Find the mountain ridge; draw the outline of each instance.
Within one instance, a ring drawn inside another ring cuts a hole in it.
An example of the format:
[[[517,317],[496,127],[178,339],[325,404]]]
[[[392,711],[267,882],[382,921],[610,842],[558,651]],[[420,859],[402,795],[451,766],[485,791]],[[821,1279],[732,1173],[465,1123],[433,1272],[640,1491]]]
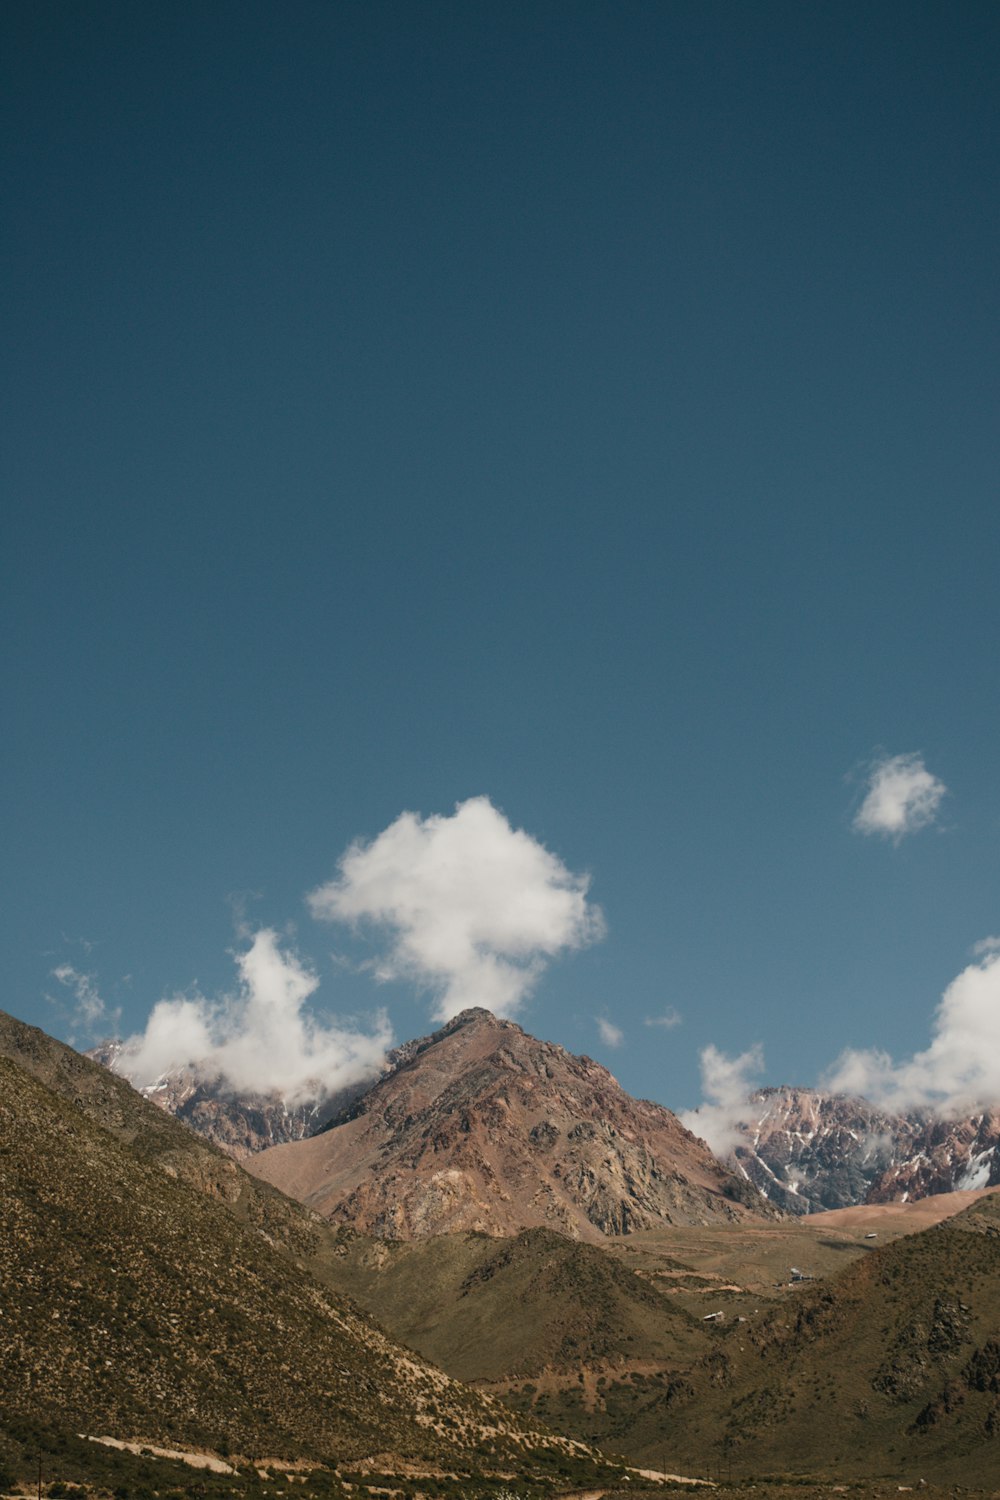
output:
[[[739,1123],[740,1139],[732,1150],[731,1160],[762,1192],[786,1212],[801,1214],[850,1206],[854,1204],[899,1201],[970,1188],[1000,1185],[1000,1108],[946,1119],[925,1110],[890,1112],[859,1097],[788,1086],[760,1089],[750,1096],[748,1118]]]

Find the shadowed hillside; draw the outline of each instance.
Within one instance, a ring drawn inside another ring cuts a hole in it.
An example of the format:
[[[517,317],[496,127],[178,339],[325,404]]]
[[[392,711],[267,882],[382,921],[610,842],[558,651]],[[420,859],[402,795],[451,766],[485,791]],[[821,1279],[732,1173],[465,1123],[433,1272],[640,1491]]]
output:
[[[673,1388],[652,1399],[632,1429],[633,1449],[652,1459],[666,1445],[680,1462],[704,1465],[724,1453],[740,1473],[791,1472],[861,1477],[917,1477],[968,1484],[987,1484],[996,1477],[1000,1437],[1000,1194],[991,1194],[938,1225],[871,1252],[831,1280],[804,1290],[795,1302],[719,1331],[714,1351]]]
[[[174,1446],[357,1464],[380,1454],[387,1465],[502,1467],[525,1473],[569,1451],[562,1441],[532,1433],[513,1416],[391,1344],[375,1325],[292,1261],[287,1246],[295,1225],[303,1225],[303,1249],[311,1249],[303,1210],[254,1184],[223,1158],[222,1194],[213,1176],[218,1153],[193,1140],[196,1173],[187,1160],[189,1134],[99,1068],[38,1034],[5,1019],[5,1050],[30,1056],[32,1071],[0,1055],[0,1306],[0,1410],[9,1429],[25,1422]],[[286,1239],[279,1248],[269,1232],[273,1225]],[[238,1215],[246,1189],[252,1211]],[[70,1098],[41,1082],[45,1074]],[[207,1160],[213,1170],[196,1183]]]

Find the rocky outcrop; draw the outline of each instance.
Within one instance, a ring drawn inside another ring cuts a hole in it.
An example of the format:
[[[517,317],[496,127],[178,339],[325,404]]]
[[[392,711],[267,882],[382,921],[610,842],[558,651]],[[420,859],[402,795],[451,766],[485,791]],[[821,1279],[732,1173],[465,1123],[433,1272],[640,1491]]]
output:
[[[184,1069],[164,1076],[138,1090],[144,1097],[186,1124],[239,1162],[271,1146],[308,1137],[345,1112],[371,1085],[370,1079],[331,1094],[307,1099],[291,1104],[277,1091],[264,1094],[236,1093],[224,1078],[203,1076],[193,1069]],[[129,1062],[120,1042],[110,1040],[85,1055],[127,1078]],[[407,1054],[404,1047],[388,1055],[386,1067]]]
[[[862,1099],[789,1087],[765,1088],[752,1095],[748,1120],[740,1127],[743,1138],[733,1153],[734,1164],[771,1200],[787,1212],[802,1214],[858,1204],[913,1200],[941,1193],[1000,1185],[1000,1108],[957,1120],[935,1119],[925,1112],[888,1113]]]
[[[344,1118],[310,1140],[280,1145],[249,1160],[247,1168],[332,1220],[384,1238],[405,1239],[469,1230],[507,1236],[529,1227],[547,1227],[589,1241],[670,1223],[704,1223],[736,1219],[769,1209],[750,1184],[732,1175],[665,1107],[629,1097],[602,1065],[529,1036],[517,1025],[476,1009],[464,1012],[433,1035],[411,1045],[409,1056],[362,1096]]]
[[[866,1202],[873,1185],[881,1181],[893,1164],[909,1158],[926,1121],[918,1115],[896,1115],[880,1110],[863,1099],[791,1087],[759,1089],[750,1099],[751,1115],[741,1128],[743,1139],[734,1152],[735,1163],[768,1198],[788,1213],[804,1214]]]
[[[958,1120],[927,1120],[911,1141],[908,1155],[890,1164],[872,1185],[868,1198],[871,1202],[907,1201],[949,1191],[1000,1186],[1000,1108]]]

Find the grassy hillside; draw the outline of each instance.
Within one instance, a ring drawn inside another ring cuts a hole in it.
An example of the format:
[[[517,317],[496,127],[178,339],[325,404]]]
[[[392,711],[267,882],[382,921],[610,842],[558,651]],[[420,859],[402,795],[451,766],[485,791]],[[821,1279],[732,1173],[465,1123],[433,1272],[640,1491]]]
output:
[[[77,1434],[116,1436],[166,1448],[199,1448],[256,1459],[266,1455],[332,1465],[508,1472],[527,1479],[577,1469],[591,1483],[600,1466],[572,1457],[566,1443],[531,1431],[508,1413],[397,1348],[363,1315],[314,1279],[289,1253],[287,1226],[310,1225],[301,1210],[266,1188],[246,1212],[239,1169],[234,1169],[236,1191],[219,1196],[184,1170],[188,1134],[114,1081],[108,1093],[85,1064],[63,1098],[39,1080],[51,1055],[31,1037],[44,1054],[32,1073],[3,1055],[0,1064],[0,1435],[24,1457],[34,1444],[77,1443]],[[286,1239],[277,1244],[268,1231],[272,1224]]]
[[[703,1349],[703,1338],[694,1320],[600,1248],[574,1241],[548,1230],[535,1229],[506,1240],[470,1233],[413,1242],[379,1241],[341,1230],[332,1256],[323,1255],[323,1270],[332,1282],[371,1310],[394,1335],[463,1380],[500,1381],[536,1376],[548,1368],[572,1372],[575,1380],[579,1366],[656,1359],[688,1364]]]
[[[908,1475],[911,1457],[942,1477],[989,1478],[975,1456],[991,1411],[981,1389],[949,1412],[918,1392],[983,1350],[966,1383],[990,1381],[990,1323],[1000,1309],[1000,1289],[991,1249],[963,1241],[994,1241],[998,1199],[985,1198],[938,1230],[911,1232],[934,1218],[931,1202],[903,1208],[741,1226],[677,1226],[613,1241],[606,1250],[535,1230],[506,1241],[465,1234],[408,1244],[380,1242],[342,1231],[322,1272],[374,1313],[390,1331],[455,1374],[501,1396],[513,1409],[654,1468],[689,1472],[805,1472]],[[893,1326],[902,1352],[926,1330],[935,1351],[924,1368],[917,1353],[911,1380],[918,1405],[886,1397],[892,1379],[869,1367],[871,1350],[883,1350]],[[971,1343],[959,1342],[948,1357],[940,1308],[964,1275],[977,1286],[968,1321]],[[906,1430],[929,1402],[932,1408],[915,1429],[929,1438],[916,1448]],[[894,1287],[895,1311],[877,1314],[876,1303]],[[792,1265],[823,1280],[792,1285]],[[706,1324],[704,1313],[718,1311],[724,1321]]]
[[[715,1350],[683,1379],[651,1401],[631,1429],[631,1447],[652,1461],[667,1446],[677,1462],[704,1466],[725,1457],[739,1473],[777,1472],[935,1480],[942,1483],[987,1484],[1000,1472],[1000,1195],[991,1195],[943,1224],[871,1252],[830,1281],[805,1290],[794,1302],[718,1332]]]
[[[164,1173],[183,1181],[212,1198],[239,1221],[261,1231],[277,1246],[299,1261],[316,1250],[321,1242],[321,1231],[314,1217],[273,1189],[242,1171],[229,1157],[162,1110],[151,1105],[124,1080],[41,1031],[0,1011],[0,1053],[128,1150],[134,1159],[158,1166]]]

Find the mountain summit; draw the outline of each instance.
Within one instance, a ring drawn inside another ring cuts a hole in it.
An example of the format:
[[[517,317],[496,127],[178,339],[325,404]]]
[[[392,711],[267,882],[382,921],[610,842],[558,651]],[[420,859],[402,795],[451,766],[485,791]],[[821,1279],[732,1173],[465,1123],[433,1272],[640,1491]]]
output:
[[[445,1232],[476,1231],[505,1236],[526,1228],[545,1227],[588,1241],[671,1223],[704,1223],[736,1219],[768,1209],[754,1187],[730,1173],[664,1106],[631,1098],[601,1064],[527,1035],[521,1027],[481,1009],[470,1009],[407,1049],[407,1056],[353,1105],[347,1116],[312,1139],[281,1144],[248,1160],[246,1168],[336,1222],[388,1239],[414,1239]]]

